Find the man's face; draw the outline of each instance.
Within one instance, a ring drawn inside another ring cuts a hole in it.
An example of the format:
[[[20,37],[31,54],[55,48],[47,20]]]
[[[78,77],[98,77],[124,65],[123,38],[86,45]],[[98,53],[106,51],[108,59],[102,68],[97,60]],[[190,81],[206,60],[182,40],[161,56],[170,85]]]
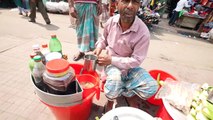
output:
[[[118,10],[120,14],[120,17],[122,18],[120,18],[122,22],[128,23],[132,23],[134,21],[135,17],[136,14],[140,6],[140,0],[118,0]]]

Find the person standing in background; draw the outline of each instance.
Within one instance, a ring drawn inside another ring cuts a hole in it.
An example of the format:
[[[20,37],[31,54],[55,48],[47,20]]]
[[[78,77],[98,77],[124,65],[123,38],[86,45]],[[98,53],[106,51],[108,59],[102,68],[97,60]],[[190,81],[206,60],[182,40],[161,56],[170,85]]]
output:
[[[107,0],[102,0],[102,14],[100,16],[100,22],[101,28],[104,28],[103,23],[105,23],[109,18],[109,8],[108,10],[109,6],[108,8],[109,4],[109,1]]]
[[[72,17],[71,12],[71,5],[72,7],[71,3],[72,5],[71,0],[68,0],[69,7],[69,11],[70,23],[71,24],[70,27],[72,28],[76,28],[76,18]]]
[[[175,8],[171,17],[168,24],[171,26],[174,25],[179,16],[180,11],[182,11],[184,7],[190,7],[189,2],[188,0],[180,0],[177,4],[176,8]]]
[[[84,57],[85,53],[91,51],[95,49],[95,42],[96,42],[98,38],[99,20],[99,16],[101,13],[101,7],[102,1],[100,0],[99,1],[95,0],[69,0],[70,9],[72,17],[77,18],[76,25],[77,40],[79,51],[73,58],[74,61],[77,61]]]
[[[29,6],[29,1],[27,0],[14,0],[15,3],[18,8],[19,12],[19,15],[23,15],[23,11],[24,12],[26,17],[28,16],[28,12],[30,7]]]
[[[168,9],[168,14],[167,19],[170,19],[172,15],[173,11],[177,5],[177,2],[180,0],[169,0],[167,1]]]
[[[31,22],[35,23],[36,21],[35,22],[36,14],[36,8],[37,6],[40,13],[41,13],[44,20],[45,20],[46,24],[50,24],[51,22],[48,15],[44,5],[42,1],[43,0],[30,0],[30,12],[31,12],[29,16],[30,17],[29,22]]]

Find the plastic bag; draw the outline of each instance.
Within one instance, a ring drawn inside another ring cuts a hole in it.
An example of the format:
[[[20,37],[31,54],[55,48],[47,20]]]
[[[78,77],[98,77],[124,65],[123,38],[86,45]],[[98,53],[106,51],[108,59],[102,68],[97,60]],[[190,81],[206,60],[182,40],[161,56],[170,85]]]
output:
[[[69,11],[69,4],[66,2],[61,1],[59,2],[46,2],[46,7],[49,12],[55,12],[64,13],[68,13]]]
[[[175,81],[171,79],[166,79],[165,82],[165,84],[160,88],[155,97],[156,99],[163,98],[167,100],[170,104],[179,110],[181,110],[184,114],[188,114],[189,113],[191,104],[195,91],[198,91],[200,86],[199,84],[186,82],[184,81]]]
[[[58,3],[58,12],[61,13],[68,13],[69,11],[69,4],[67,2],[61,1]]]
[[[58,10],[58,3],[56,2],[46,2],[46,7],[47,11],[52,12],[57,12]]]

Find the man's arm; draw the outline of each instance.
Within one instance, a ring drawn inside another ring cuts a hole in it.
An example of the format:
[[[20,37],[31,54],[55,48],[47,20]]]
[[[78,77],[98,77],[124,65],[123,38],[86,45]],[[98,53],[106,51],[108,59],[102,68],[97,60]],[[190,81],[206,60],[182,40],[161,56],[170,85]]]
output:
[[[75,6],[74,5],[74,4],[73,0],[68,0],[68,3],[70,8]]]
[[[77,18],[77,14],[74,7],[74,1],[72,0],[68,0],[69,7],[71,16],[74,18]]]

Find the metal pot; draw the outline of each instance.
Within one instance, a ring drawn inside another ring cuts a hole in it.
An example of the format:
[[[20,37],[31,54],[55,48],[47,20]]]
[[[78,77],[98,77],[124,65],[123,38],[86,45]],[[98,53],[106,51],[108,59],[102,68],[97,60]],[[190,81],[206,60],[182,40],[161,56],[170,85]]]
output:
[[[98,60],[97,56],[96,56],[92,54],[88,54],[86,55],[85,55],[84,59],[84,63],[83,70],[88,71],[88,72],[95,71],[96,70],[97,62],[97,58]]]

